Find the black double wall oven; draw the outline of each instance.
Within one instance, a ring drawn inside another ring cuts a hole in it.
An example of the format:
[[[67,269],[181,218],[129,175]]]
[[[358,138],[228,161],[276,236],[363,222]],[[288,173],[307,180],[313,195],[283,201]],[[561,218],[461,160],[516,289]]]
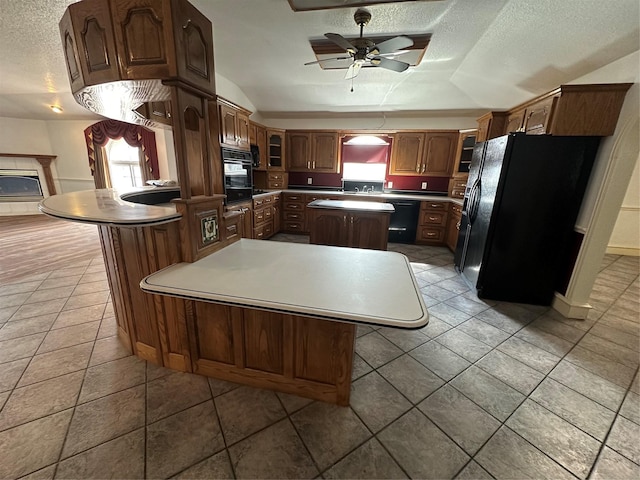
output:
[[[227,196],[226,201],[227,205],[241,202],[251,200],[253,191],[252,166],[252,156],[251,152],[244,151],[226,148],[221,148],[222,154],[224,181],[224,192]]]

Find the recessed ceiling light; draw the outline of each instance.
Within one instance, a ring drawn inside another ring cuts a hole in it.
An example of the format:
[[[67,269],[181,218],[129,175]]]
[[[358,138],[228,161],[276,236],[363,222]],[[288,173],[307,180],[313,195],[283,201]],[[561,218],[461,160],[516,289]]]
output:
[[[53,112],[58,114],[63,112],[63,108],[57,105],[51,105],[50,107]]]

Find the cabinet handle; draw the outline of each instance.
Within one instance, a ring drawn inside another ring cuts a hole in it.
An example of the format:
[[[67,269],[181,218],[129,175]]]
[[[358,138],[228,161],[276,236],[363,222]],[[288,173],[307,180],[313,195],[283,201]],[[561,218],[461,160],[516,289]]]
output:
[[[313,169],[317,168],[316,167],[316,163],[314,159],[313,164]]]
[[[420,173],[421,165],[422,164],[417,164],[416,168],[416,172],[419,173]]]
[[[461,222],[462,221],[458,221],[456,224],[456,229],[459,230],[460,230]]]
[[[345,214],[343,217],[343,224],[346,229],[347,223],[347,217]]]
[[[422,168],[422,172],[420,173],[424,173],[426,169],[426,164],[423,164]]]
[[[429,220],[434,221],[438,219],[435,217],[431,216],[430,215]]]

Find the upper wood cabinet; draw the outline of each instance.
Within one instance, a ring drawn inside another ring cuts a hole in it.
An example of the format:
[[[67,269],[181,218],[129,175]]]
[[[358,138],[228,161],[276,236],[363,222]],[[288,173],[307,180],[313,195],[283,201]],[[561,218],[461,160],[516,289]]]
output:
[[[220,142],[222,146],[244,150],[248,151],[250,149],[249,136],[249,112],[225,101],[219,97],[218,102],[220,125]]]
[[[266,134],[268,154],[267,157],[267,169],[269,170],[284,171],[286,167],[285,140],[285,131],[278,129],[267,129]]]
[[[455,156],[459,134],[456,130],[449,132],[427,132],[425,135],[425,143],[423,165],[421,173],[432,176],[450,176],[455,162]]]
[[[153,90],[152,80],[178,80],[211,95],[215,92],[215,76],[213,58],[213,42],[211,22],[186,0],[86,0],[69,5],[59,25],[71,88],[74,93],[88,86],[125,80],[143,80],[148,82],[147,93]],[[167,98],[153,98],[158,102]]]
[[[287,141],[287,162],[289,171],[332,173],[337,173],[339,170],[338,151],[339,147],[339,135],[337,131],[320,132],[302,131],[288,131],[286,135]]]
[[[259,153],[257,161],[253,166],[253,170],[267,170],[267,151],[266,128],[259,124],[249,121],[249,142],[250,146],[255,145],[258,147],[258,153]],[[254,162],[257,160],[254,157]]]
[[[482,141],[515,131],[523,131],[529,134],[548,134],[562,136],[608,136],[613,135],[626,93],[632,84],[628,83],[600,84],[564,85],[554,90],[515,107],[507,112],[490,112],[478,119],[478,141]],[[500,128],[502,118],[507,119]]]
[[[311,133],[307,132],[300,132],[290,131],[286,133],[286,145],[288,161],[288,171],[307,171],[311,170]]]
[[[453,166],[458,137],[458,131],[428,131],[424,132],[402,132],[395,135],[393,144],[389,171],[391,175],[418,175],[441,176],[450,176]]]
[[[422,168],[422,164],[425,136],[423,132],[405,132],[403,133],[397,133],[394,138],[391,155],[389,173],[392,175],[419,175]]]

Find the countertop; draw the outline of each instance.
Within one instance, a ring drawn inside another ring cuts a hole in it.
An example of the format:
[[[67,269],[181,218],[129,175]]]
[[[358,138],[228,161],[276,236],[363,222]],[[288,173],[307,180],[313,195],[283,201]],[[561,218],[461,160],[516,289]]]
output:
[[[395,210],[392,204],[386,203],[362,201],[349,199],[347,200],[314,200],[308,204],[308,208],[331,209],[337,209],[353,211],[365,211],[372,212],[393,213]]]
[[[428,324],[428,313],[408,260],[404,255],[394,252],[327,246],[242,239],[194,263],[181,263],[166,268],[143,279],[139,285],[146,292],[298,315],[304,315],[331,320],[412,329]]]
[[[163,205],[148,205],[126,201],[121,198],[140,193],[157,194],[165,195],[169,192],[176,191],[175,187],[143,187],[122,192],[114,189],[101,189],[73,192],[47,197],[39,203],[39,210],[48,215],[66,220],[96,224],[135,226],[141,226],[159,224],[175,221],[181,217],[173,204]],[[176,199],[180,196],[178,189]]]
[[[287,193],[316,195],[329,195],[339,197],[344,197],[349,199],[372,198],[381,198],[389,200],[408,200],[431,201],[449,202],[461,206],[463,205],[463,200],[446,196],[438,195],[427,195],[412,193],[362,193],[346,192],[333,190],[289,189],[267,191],[260,194],[255,194],[252,198],[259,198],[270,194],[279,193]]]

